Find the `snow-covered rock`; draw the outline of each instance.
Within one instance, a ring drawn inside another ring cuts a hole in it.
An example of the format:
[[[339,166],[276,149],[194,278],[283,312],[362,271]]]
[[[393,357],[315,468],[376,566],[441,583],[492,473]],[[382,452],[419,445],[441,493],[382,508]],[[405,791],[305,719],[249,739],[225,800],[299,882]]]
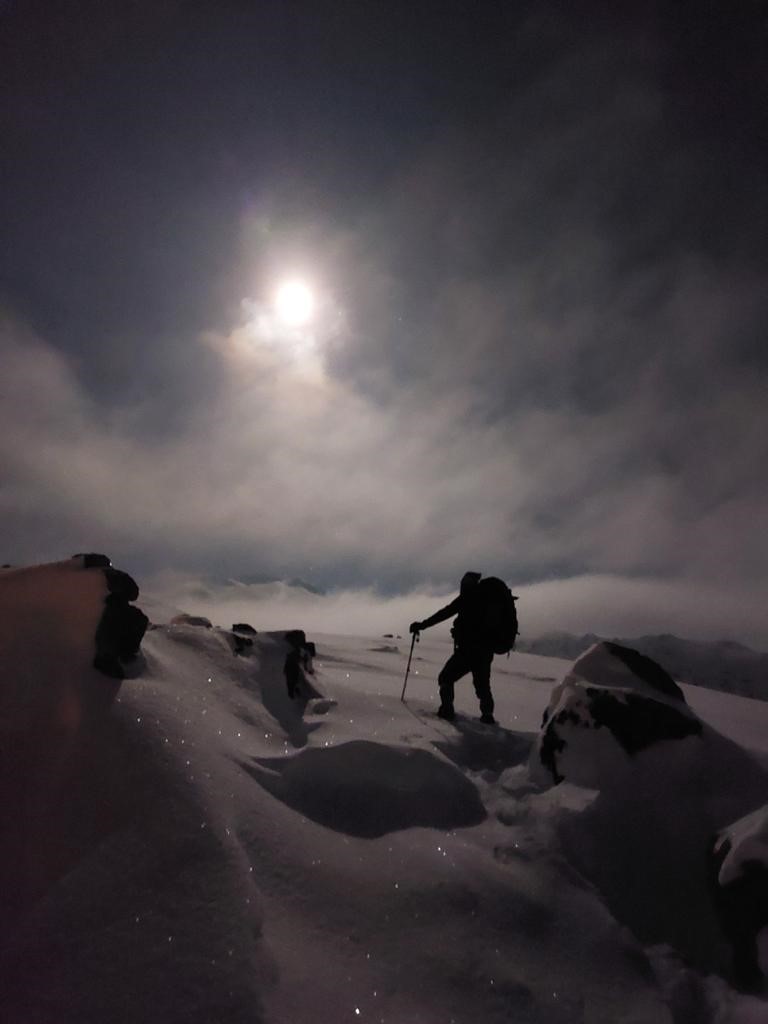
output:
[[[624,765],[632,756],[656,743],[701,734],[701,722],[687,706],[682,691],[661,666],[635,651],[610,642],[601,642],[591,648],[575,662],[571,670],[553,691],[543,718],[542,728],[534,753],[534,766],[540,778],[542,768],[556,783],[565,779],[578,785],[599,789],[603,781]]]
[[[759,866],[768,872],[768,803],[721,831],[716,841],[714,852],[720,855],[720,864],[718,874],[718,881],[721,886],[726,886],[736,881],[747,873],[751,865]]]
[[[625,638],[610,638],[613,642],[635,650],[662,664],[675,679],[684,683],[768,701],[768,653],[761,652],[732,641],[694,641],[667,634]],[[516,646],[517,650],[545,656],[574,660],[596,643],[605,638],[590,634],[579,636],[562,632],[552,632],[531,638],[520,638]]]
[[[695,716],[658,667],[639,662],[640,675],[635,676],[636,659],[599,644],[578,661],[555,692],[548,719],[550,748],[542,751],[553,759],[556,772],[577,785],[590,788],[594,798],[582,813],[561,821],[560,838],[569,860],[598,890],[613,914],[647,945],[668,945],[699,972],[727,973],[731,956],[712,901],[708,855],[714,835],[761,802],[768,791],[768,776],[760,760]],[[541,770],[542,745],[547,739],[547,725],[536,743],[534,765]],[[752,713],[761,705],[750,701]]]
[[[733,954],[732,973],[734,982],[743,989],[762,991],[768,981],[768,803],[721,830],[712,848],[712,861],[716,876],[714,891],[715,904],[722,927],[732,945]]]

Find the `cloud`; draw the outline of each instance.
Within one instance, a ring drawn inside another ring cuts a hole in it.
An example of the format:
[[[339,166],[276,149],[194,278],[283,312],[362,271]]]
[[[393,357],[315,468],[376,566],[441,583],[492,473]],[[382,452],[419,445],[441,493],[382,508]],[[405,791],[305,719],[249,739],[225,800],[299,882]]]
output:
[[[597,595],[590,580],[626,580],[626,588],[603,582],[594,612],[622,603],[641,614],[631,597],[647,579],[656,589],[646,595],[674,617],[672,595],[708,623],[699,594],[723,588],[734,624],[741,591],[745,629],[751,629],[754,589],[765,579],[768,437],[764,429],[766,288],[755,254],[755,213],[738,190],[729,189],[673,116],[661,85],[659,55],[645,36],[626,39],[618,71],[614,34],[602,32],[571,45],[572,26],[556,19],[554,58],[517,68],[515,84],[463,122],[423,134],[378,192],[348,204],[344,224],[334,223],[332,188],[325,221],[304,199],[264,200],[243,220],[240,277],[266,286],[284,266],[308,268],[326,290],[323,330],[285,346],[257,287],[232,319],[199,338],[180,333],[157,354],[150,332],[128,347],[121,338],[105,339],[100,365],[113,356],[117,376],[135,374],[119,405],[96,388],[74,347],[70,356],[6,318],[0,341],[3,377],[0,383],[0,508],[7,561],[55,557],[86,546],[101,547],[148,570],[166,565],[226,576],[250,570],[395,591],[456,580],[467,567],[497,573],[520,585],[564,578]]]
[[[263,632],[302,628],[310,635],[314,632],[377,636],[387,632],[408,636],[408,626],[433,603],[445,604],[449,598],[438,592],[415,593],[385,597],[369,588],[339,590],[320,595],[281,582],[248,584],[233,580],[225,583],[202,580],[193,575],[166,572],[147,577],[143,584],[140,604],[155,622],[165,622],[180,612],[206,616],[215,624],[227,628],[237,622],[247,622]]]
[[[689,580],[685,578],[633,578],[605,575],[586,575],[567,579],[550,580],[517,589],[520,595],[521,630],[531,637],[546,631],[560,629],[578,634],[590,632],[609,637],[633,637],[666,633],[706,641],[739,638],[763,651],[768,644],[768,632],[765,627],[761,601],[762,585],[758,583]]]
[[[300,570],[311,564],[328,573],[338,565],[393,579],[410,562],[418,562],[426,576],[459,570],[463,558],[480,556],[489,536],[499,534],[508,513],[499,500],[477,509],[471,488],[481,486],[481,473],[497,455],[492,437],[485,437],[486,457],[472,467],[472,440],[450,426],[451,409],[434,407],[426,417],[412,400],[397,409],[380,407],[319,371],[306,374],[303,366],[259,354],[253,365],[234,364],[228,390],[201,409],[184,433],[159,441],[131,434],[121,416],[106,416],[86,398],[66,362],[40,340],[6,326],[1,347],[7,371],[1,424],[6,496],[11,488],[27,509],[43,510],[65,543],[82,548],[85,538],[101,538],[161,560],[166,555],[188,561],[226,556],[226,561]],[[475,527],[458,546],[450,518]],[[15,537],[6,532],[6,545],[24,552],[26,535],[20,526]],[[446,449],[439,444],[443,432],[454,440]]]
[[[592,592],[591,578],[631,577],[629,583],[601,588],[608,606],[643,611],[629,595],[642,592],[642,576],[658,581],[659,593],[680,595],[690,616],[662,602],[672,620],[687,623],[706,611],[696,595],[725,582],[732,596],[742,584],[744,629],[755,629],[748,611],[763,570],[759,522],[767,498],[754,462],[766,441],[750,418],[759,405],[759,380],[722,379],[715,399],[698,389],[670,403],[660,387],[658,366],[651,366],[624,400],[589,411],[563,404],[553,409],[512,408],[490,419],[477,414],[478,394],[458,380],[441,394],[417,385],[373,396],[332,375],[320,360],[306,362],[271,347],[242,350],[242,326],[216,340],[225,365],[215,391],[187,416],[183,432],[159,440],[141,435],[129,410],[105,412],[85,394],[67,360],[42,341],[7,321],[2,334],[3,398],[0,413],[5,559],[14,562],[99,547],[148,569],[169,564],[231,576],[256,569],[280,577],[297,574],[341,584],[369,580],[379,588],[401,591],[428,580],[444,586],[470,567],[504,576],[518,585],[551,577],[581,577]],[[739,601],[733,596],[726,603],[735,630]],[[578,606],[574,583],[561,590]]]
[[[745,589],[656,579],[636,579],[592,575],[549,581],[516,587],[521,635],[526,640],[549,631],[564,630],[579,635],[587,633],[626,638],[667,633],[705,641],[715,641],[739,636],[763,650],[768,642],[759,588],[752,588],[749,603],[745,603]],[[217,582],[175,572],[164,572],[143,578],[140,604],[154,622],[166,622],[180,612],[206,616],[212,623],[229,629],[235,622],[247,622],[263,632],[301,628],[307,632],[378,637],[386,633],[398,635],[407,644],[409,622],[425,618],[452,600],[457,589],[420,588],[387,597],[370,588],[343,588],[321,595],[282,583]],[[449,639],[450,620],[430,630],[428,636]]]

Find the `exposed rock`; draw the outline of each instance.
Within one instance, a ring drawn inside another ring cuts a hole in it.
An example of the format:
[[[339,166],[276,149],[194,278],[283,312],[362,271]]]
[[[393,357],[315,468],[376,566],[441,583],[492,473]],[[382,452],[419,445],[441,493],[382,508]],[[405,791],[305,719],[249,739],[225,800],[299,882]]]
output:
[[[149,624],[149,619],[140,609],[130,604],[139,597],[139,587],[130,575],[113,567],[107,556],[96,554],[82,555],[84,568],[103,568],[109,592],[104,602],[105,607],[95,635],[96,651],[93,664],[96,669],[111,678],[122,679],[126,677],[126,665],[132,662],[138,654],[141,642]]]
[[[231,634],[233,645],[233,650],[236,655],[241,655],[246,653],[250,653],[254,645],[254,641],[252,637],[245,636],[233,631]]]
[[[607,640],[603,645],[608,652],[623,663],[633,674],[641,679],[652,688],[665,695],[686,704],[683,692],[670,675],[657,662],[635,650]]]
[[[105,575],[111,596],[118,599],[128,602],[135,601],[139,595],[139,588],[131,576],[121,570],[117,570],[110,566],[105,568]]]
[[[253,639],[257,634],[257,630],[248,623],[237,623],[232,625],[232,637],[234,652],[237,655],[242,655],[250,652],[253,647]]]
[[[141,643],[149,623],[147,616],[138,608],[129,604],[124,600],[111,594],[105,600],[105,608],[96,633],[96,653],[93,664],[99,671],[113,678],[122,679],[126,676],[125,664],[133,661],[138,655]]]
[[[87,569],[92,568],[109,568],[112,564],[110,559],[106,555],[99,553],[78,553],[72,558],[81,560],[82,567]]]
[[[289,650],[284,663],[284,673],[286,680],[288,694],[291,699],[300,695],[303,690],[308,689],[314,693],[314,689],[308,682],[305,675],[314,675],[312,660],[316,652],[314,643],[306,640],[306,636],[304,630],[292,630],[285,633],[284,637],[289,646]]]
[[[170,624],[173,625],[187,625],[206,628],[212,628],[212,624],[210,620],[203,616],[197,616],[186,613],[180,613],[172,618]]]
[[[541,733],[534,752],[535,762],[546,769],[556,783],[565,780],[599,789],[603,777],[627,762],[627,758],[659,742],[701,734],[702,723],[687,706],[682,691],[661,666],[637,652],[606,641],[595,645],[577,660],[562,682],[553,690],[549,705],[544,714]]]

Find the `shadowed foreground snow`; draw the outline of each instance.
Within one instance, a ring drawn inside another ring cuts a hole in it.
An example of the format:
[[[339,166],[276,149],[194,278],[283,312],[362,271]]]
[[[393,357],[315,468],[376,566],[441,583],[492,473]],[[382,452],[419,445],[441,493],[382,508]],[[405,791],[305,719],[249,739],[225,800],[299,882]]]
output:
[[[399,699],[408,651],[407,640],[316,636],[315,694],[289,701],[282,670],[287,648],[281,634],[259,634],[245,654],[235,655],[231,632],[188,625],[161,625],[147,632],[135,678],[125,680],[117,697],[63,730],[56,716],[36,713],[33,741],[19,708],[17,679],[36,689],[39,710],[59,678],[98,707],[101,686],[115,685],[91,670],[86,636],[98,617],[99,586],[86,572],[69,579],[67,617],[57,618],[62,600],[52,597],[41,629],[31,597],[25,615],[13,613],[13,587],[0,576],[0,613],[4,618],[0,731],[3,742],[3,793],[14,813],[3,820],[3,927],[0,984],[4,1020],[17,1022],[310,1022],[637,1024],[685,1021],[749,1024],[768,1020],[766,1003],[734,993],[718,976],[726,957],[698,888],[674,893],[675,915],[669,913],[670,888],[653,888],[668,858],[675,878],[686,882],[685,851],[673,857],[669,844],[713,821],[727,825],[744,796],[719,783],[716,765],[702,766],[692,785],[685,768],[695,737],[648,752],[648,774],[626,777],[604,792],[534,781],[528,760],[551,690],[569,668],[568,662],[521,654],[496,659],[493,679],[500,729],[479,726],[470,682],[457,684],[457,728],[433,718],[436,674],[449,649],[443,641],[423,639],[415,652],[405,705]],[[759,786],[768,752],[768,705],[685,687],[687,701],[709,726],[707,752],[745,769]],[[688,913],[693,929],[709,928],[701,944],[688,943],[689,968],[667,944],[682,935]],[[8,750],[21,752],[27,774],[9,776]],[[649,800],[636,786],[643,776]]]

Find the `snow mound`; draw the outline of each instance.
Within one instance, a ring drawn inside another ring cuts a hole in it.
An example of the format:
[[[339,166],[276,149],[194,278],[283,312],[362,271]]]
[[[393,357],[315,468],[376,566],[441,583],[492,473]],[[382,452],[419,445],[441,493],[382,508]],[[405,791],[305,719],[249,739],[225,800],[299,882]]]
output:
[[[715,834],[761,801],[768,790],[768,775],[757,759],[701,721],[687,705],[682,692],[660,666],[615,644],[599,643],[579,658],[553,692],[532,757],[532,776],[542,782],[548,777],[592,790],[593,798],[580,813],[564,817],[558,824],[559,837],[570,863],[594,884],[615,918],[628,926],[645,945],[669,945],[700,971],[729,972],[730,950],[713,897],[709,854]]]
[[[718,876],[719,884],[725,886],[735,881],[745,873],[748,864],[759,865],[768,872],[768,803],[721,831],[715,846],[715,854],[721,851],[724,853]]]
[[[717,837],[712,850],[713,867],[717,874],[714,896],[721,925],[732,946],[732,976],[735,984],[747,991],[763,992],[768,982],[768,805],[764,805],[722,830]]]
[[[713,834],[765,801],[766,776],[749,754],[705,726],[701,735],[640,751],[597,792],[568,784],[542,787],[528,773],[527,759],[542,710],[541,682],[562,667],[516,652],[498,666],[497,713],[509,727],[490,730],[470,722],[453,728],[435,719],[437,672],[450,652],[450,641],[424,640],[411,674],[408,703],[400,699],[407,652],[370,651],[377,638],[316,637],[315,671],[290,698],[284,666],[292,648],[284,632],[250,634],[240,646],[229,629],[157,624],[144,638],[138,672],[126,686],[96,673],[91,662],[105,578],[80,564],[42,571],[20,615],[14,609],[15,584],[0,590],[0,621],[16,624],[0,634],[0,781],[4,811],[0,824],[0,1019],[38,1024],[101,1024],[106,1020],[160,1024],[300,1024],[348,1021],[562,1024],[744,1024],[757,1003],[695,972],[720,960],[699,956],[685,932],[711,940],[716,926],[706,887],[706,851]],[[760,706],[718,696],[704,720],[727,718],[736,736],[748,718],[759,748],[768,754]],[[694,966],[682,967],[679,952],[660,960],[645,942],[671,942]],[[63,690],[82,697],[82,716],[60,716]],[[475,712],[473,694],[467,686],[456,693],[459,712]],[[90,702],[106,685],[112,703]]]
[[[487,816],[476,787],[460,772],[428,751],[359,740],[328,748],[308,749],[287,759],[256,758],[253,764],[242,765],[267,791],[294,809],[322,825],[351,835],[369,838],[412,827],[428,827],[448,830],[478,824]]]

